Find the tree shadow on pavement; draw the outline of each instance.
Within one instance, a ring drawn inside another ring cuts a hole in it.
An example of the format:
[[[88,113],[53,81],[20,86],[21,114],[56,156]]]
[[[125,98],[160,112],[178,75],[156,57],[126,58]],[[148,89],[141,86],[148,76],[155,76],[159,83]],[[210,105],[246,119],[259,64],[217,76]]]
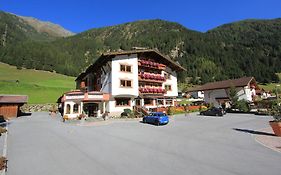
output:
[[[258,135],[274,136],[277,136],[275,134],[264,132],[252,130],[246,129],[233,128],[233,130],[247,133]]]
[[[31,116],[33,114],[29,112],[20,112],[18,116],[19,117],[27,116]]]

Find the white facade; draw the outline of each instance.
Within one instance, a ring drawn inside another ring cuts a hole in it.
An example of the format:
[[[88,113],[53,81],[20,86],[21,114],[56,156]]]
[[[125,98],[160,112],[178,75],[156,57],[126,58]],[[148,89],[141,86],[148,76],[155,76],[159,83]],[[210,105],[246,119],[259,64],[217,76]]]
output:
[[[227,88],[229,89],[223,89],[205,90],[204,93],[204,101],[211,104],[212,103],[215,107],[219,107],[221,105],[218,99],[229,98],[229,90],[231,89]],[[255,93],[255,89],[252,89],[248,86],[244,86],[246,87],[236,87],[237,97],[238,95],[238,100],[242,100],[243,99],[247,101],[252,102],[253,101],[252,96],[256,95]]]
[[[139,95],[138,90],[139,87],[138,82],[138,59],[136,54],[134,54],[129,56],[127,55],[116,56],[112,61],[111,63],[112,68],[111,72],[112,80],[112,89],[111,93],[113,97],[118,96],[131,96],[136,97]],[[120,80],[128,80],[132,81],[132,87],[121,87],[120,82]],[[126,65],[131,66],[132,70],[132,72],[124,72],[120,71],[120,65]]]
[[[106,107],[106,103],[105,100],[107,100],[107,96],[106,96],[102,93],[84,93],[80,91],[75,91],[68,93],[64,94],[62,101],[64,110],[62,115],[64,116],[67,115],[67,118],[76,118],[81,114],[83,113],[84,107],[86,104],[87,106],[87,100],[93,100],[98,101],[94,103],[98,106],[97,109],[96,114],[99,118],[101,116]]]
[[[155,51],[149,50],[150,51],[138,52],[132,52],[121,54],[117,53],[107,54],[101,58],[87,69],[86,72],[80,74],[76,81],[77,83],[77,88],[86,91],[98,92],[106,94],[110,94],[107,101],[104,100],[81,102],[79,108],[79,113],[83,112],[83,104],[87,103],[92,109],[98,107],[97,116],[101,116],[105,112],[109,112],[109,115],[114,116],[120,115],[125,109],[129,109],[133,110],[133,106],[141,106],[150,109],[152,108],[174,106],[175,97],[178,95],[177,78],[177,72],[173,69],[181,70],[183,68],[171,62]],[[73,107],[72,101],[65,101],[64,108],[68,103]],[[78,115],[71,110],[69,115],[73,116]],[[151,77],[140,77],[144,74]],[[140,91],[144,89],[148,89],[148,92]],[[90,104],[96,104],[91,106]],[[157,103],[158,101],[162,103]]]
[[[163,95],[169,97],[177,97],[178,95],[177,79],[177,74],[174,70],[173,72],[168,66],[165,71],[162,71],[162,75],[167,74],[165,73],[169,74],[169,78],[165,80],[167,81],[165,83],[164,81],[162,88],[165,88],[165,85],[171,85],[171,91],[167,91],[167,93]]]

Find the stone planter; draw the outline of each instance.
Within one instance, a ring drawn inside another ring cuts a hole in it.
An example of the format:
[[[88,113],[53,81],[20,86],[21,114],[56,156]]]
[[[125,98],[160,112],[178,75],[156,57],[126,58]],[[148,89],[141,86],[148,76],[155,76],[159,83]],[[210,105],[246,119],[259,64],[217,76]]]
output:
[[[279,121],[280,122],[274,121],[270,121],[269,123],[272,128],[272,130],[273,130],[275,135],[281,137],[281,122]]]

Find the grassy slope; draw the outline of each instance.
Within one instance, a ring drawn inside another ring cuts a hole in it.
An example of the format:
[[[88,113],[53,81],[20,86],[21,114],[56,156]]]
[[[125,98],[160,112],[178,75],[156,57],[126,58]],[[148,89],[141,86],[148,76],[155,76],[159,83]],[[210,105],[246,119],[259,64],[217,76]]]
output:
[[[0,63],[0,94],[17,94],[28,95],[29,99],[28,103],[34,104],[45,103],[55,103],[57,99],[63,92],[68,91],[75,88],[75,84],[74,77],[71,77],[49,72],[26,69],[19,70],[15,68],[17,67],[7,65],[7,64]],[[19,83],[16,83],[16,80],[19,80]]]
[[[268,91],[273,91],[274,89],[279,88],[281,91],[281,87],[279,87],[281,86],[277,87],[278,84],[280,85],[281,83],[281,73],[277,73],[277,74],[279,78],[279,83],[275,83],[269,83],[265,85],[259,85],[259,86]]]

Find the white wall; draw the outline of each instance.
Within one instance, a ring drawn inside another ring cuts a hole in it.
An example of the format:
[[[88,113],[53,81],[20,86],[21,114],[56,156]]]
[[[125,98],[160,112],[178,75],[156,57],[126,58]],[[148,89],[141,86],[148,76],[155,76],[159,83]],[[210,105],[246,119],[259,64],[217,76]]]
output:
[[[229,90],[222,89],[218,89],[216,90],[212,90],[204,91],[204,101],[207,103],[213,103],[217,108],[219,105],[219,104],[216,99],[216,98],[223,97],[229,97],[226,91],[228,91]],[[242,100],[243,99],[247,101],[252,101],[252,93],[253,93],[249,87],[247,86],[243,87],[238,87],[236,88],[238,99],[238,100]]]
[[[236,88],[238,99],[239,100],[243,100],[241,99],[248,100],[247,92],[248,93],[247,91],[249,90],[242,88],[244,87],[239,87],[237,88]]]
[[[102,87],[101,91],[111,94],[110,100],[106,105],[106,110],[109,111],[111,116],[120,115],[123,111],[123,110],[128,108],[131,109],[134,104],[134,98],[139,96],[138,72],[138,61],[137,54],[130,55],[122,55],[114,57],[111,62],[107,62],[111,65],[103,67],[107,73],[103,73],[101,77]],[[178,94],[177,80],[177,76],[176,72],[167,67],[165,71],[162,72],[162,76],[164,76],[164,72],[171,74],[171,79],[167,79],[163,84],[162,88],[164,89],[166,84],[172,86],[172,91],[168,91],[165,95],[167,97],[176,97]],[[131,98],[131,106],[120,107],[115,105],[115,97],[127,97]],[[132,88],[122,87],[120,85],[120,79],[125,80],[132,80]],[[120,72],[120,66],[122,64],[131,66],[132,72]],[[111,66],[111,71],[110,69]]]
[[[136,54],[134,54],[129,56],[127,55],[115,56],[117,57],[113,58],[112,65],[112,75],[111,73],[112,81],[112,96],[121,95],[131,95],[137,97],[139,93],[138,88],[138,59]],[[120,80],[122,79],[127,80],[131,80],[132,82],[132,88],[124,88],[120,86]],[[131,65],[132,71],[131,73],[127,72],[121,72],[120,69],[120,64],[129,65]]]
[[[115,98],[114,100],[113,98],[111,99],[110,100],[106,106],[106,110],[110,112],[109,115],[110,116],[119,116],[123,111],[124,113],[124,109],[131,109],[132,111],[133,107],[133,99],[131,99],[130,104],[131,102],[131,106],[116,106]]]
[[[70,118],[75,118],[79,116],[82,112],[83,104],[82,106],[81,102],[74,103],[76,102],[72,101],[66,101],[64,104],[64,115],[66,115]],[[73,113],[73,108],[74,104],[79,104],[78,113]],[[68,103],[70,106],[70,113],[67,114],[66,111],[67,113],[67,107]]]
[[[158,104],[157,106],[157,102],[155,98],[154,103],[156,105],[143,105],[144,107],[148,109],[152,108],[161,107],[167,107],[174,106],[175,105],[175,101],[177,100],[173,99],[163,99],[164,103],[163,105]],[[172,102],[172,104],[166,104],[166,100],[171,100]]]
[[[204,91],[198,91],[198,98],[204,98]]]
[[[171,78],[172,79],[166,79],[166,80],[163,84],[162,88],[165,89],[165,85],[171,85],[172,91],[167,91],[166,95],[165,93],[164,96],[169,97],[177,97],[178,95],[177,79],[177,75],[175,71],[172,71],[168,66],[165,71],[162,71],[162,76],[164,76],[164,72],[166,72],[170,74]]]

